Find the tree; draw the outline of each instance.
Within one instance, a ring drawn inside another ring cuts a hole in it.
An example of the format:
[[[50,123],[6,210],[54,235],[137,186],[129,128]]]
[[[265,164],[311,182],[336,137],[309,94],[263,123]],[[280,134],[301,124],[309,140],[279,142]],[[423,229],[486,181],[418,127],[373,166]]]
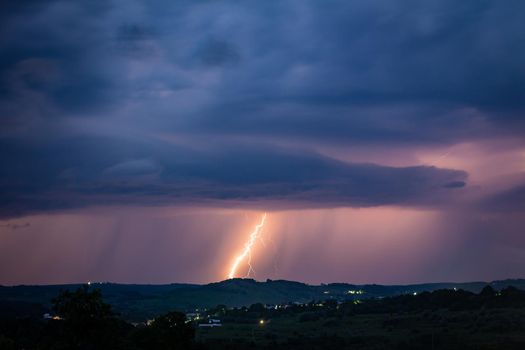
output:
[[[485,298],[491,298],[495,296],[496,294],[495,290],[489,285],[486,285],[481,291],[479,295]]]
[[[209,311],[209,315],[220,316],[225,314],[227,310],[227,306],[223,304],[220,304],[215,307],[216,308],[211,308]]]
[[[137,345],[144,349],[168,350],[183,349],[190,348],[195,336],[195,331],[193,327],[190,323],[186,322],[186,318],[185,314],[178,312],[171,312],[156,318],[151,325],[137,331],[135,337],[135,341]]]
[[[264,305],[261,303],[254,303],[256,304],[252,304],[249,308],[249,311],[252,312],[264,312],[266,310]]]
[[[58,296],[52,300],[54,312],[58,314],[62,318],[71,324],[78,324],[84,326],[90,323],[105,320],[112,319],[116,316],[111,309],[111,305],[104,302],[100,290],[96,289],[90,291],[88,285],[84,285],[72,293],[68,290],[60,292]]]
[[[115,349],[120,347],[130,326],[117,318],[110,305],[104,302],[100,290],[91,290],[85,285],[72,292],[68,290],[61,292],[56,298],[52,300],[54,312],[62,319],[54,322],[60,330],[59,333],[62,334],[60,341],[67,343],[67,348],[74,349]]]
[[[7,338],[0,334],[0,349],[5,350],[16,350],[15,343],[12,339]]]

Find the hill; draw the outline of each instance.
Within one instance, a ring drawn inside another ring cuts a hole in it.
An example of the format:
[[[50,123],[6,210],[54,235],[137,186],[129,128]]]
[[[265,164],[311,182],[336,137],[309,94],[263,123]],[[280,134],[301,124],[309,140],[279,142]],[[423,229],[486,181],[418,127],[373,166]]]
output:
[[[525,280],[521,279],[495,281],[491,282],[445,283],[438,283],[403,285],[361,285],[338,283],[315,285],[283,280],[270,280],[259,282],[252,279],[233,279],[204,285],[190,284],[144,285],[104,283],[96,283],[91,286],[100,289],[105,299],[109,303],[128,320],[141,321],[172,310],[191,311],[198,309],[210,308],[221,304],[230,307],[248,306],[255,303],[272,304],[279,304],[293,302],[304,303],[314,300],[324,300],[331,299],[340,301],[373,298],[378,298],[443,289],[461,289],[476,293],[489,283],[496,291],[511,286],[525,290]],[[36,308],[42,309],[49,308],[51,299],[61,290],[77,288],[81,285],[70,285],[22,286],[0,286],[0,304],[8,306],[11,311],[14,305],[25,313],[34,313]]]

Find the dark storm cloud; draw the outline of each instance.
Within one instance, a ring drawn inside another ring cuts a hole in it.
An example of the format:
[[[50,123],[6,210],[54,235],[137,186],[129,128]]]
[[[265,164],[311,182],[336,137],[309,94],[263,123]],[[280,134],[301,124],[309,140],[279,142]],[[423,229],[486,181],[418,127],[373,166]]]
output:
[[[525,69],[522,63],[525,59],[524,3],[520,1],[471,1],[458,2],[450,1],[411,1],[393,5],[389,1],[345,2],[288,1],[275,3],[181,2],[167,5],[159,2],[132,2],[124,9],[97,1],[82,5],[59,1],[12,9],[3,26],[0,70],[6,105],[23,85],[26,92],[41,93],[57,108],[50,115],[69,113],[97,115],[109,106],[119,106],[132,101],[147,110],[161,104],[167,108],[152,115],[148,123],[194,132],[245,133],[316,138],[326,141],[334,137],[341,142],[376,140],[419,141],[445,141],[467,136],[490,136],[494,129],[471,126],[485,120],[498,126],[498,132],[510,132],[509,123],[518,123],[521,131],[523,124]],[[45,86],[32,86],[26,79],[33,79],[30,74],[17,83],[8,78],[27,59],[46,60],[57,67],[57,80]],[[177,100],[169,102],[169,94],[181,88],[202,93],[192,101],[199,117],[179,110]],[[142,74],[129,72],[137,59],[149,67]],[[137,92],[150,91],[147,99],[143,92],[137,101]],[[21,103],[17,106],[21,113],[27,108]]]
[[[387,166],[342,163],[313,153],[267,146],[275,141],[346,145],[449,144],[483,138],[520,137],[524,131],[525,41],[523,1],[410,1],[401,3],[379,0],[362,2],[324,1],[235,2],[231,1],[181,1],[173,3],[147,1],[70,3],[65,1],[33,2],[18,6],[12,1],[2,12],[0,31],[0,151],[6,165],[0,172],[3,211],[25,211],[127,201],[141,203],[202,200],[279,200],[337,205],[424,204],[439,202],[465,185],[465,172],[423,167],[392,168]],[[158,143],[159,134],[183,138],[184,147]]]
[[[219,66],[229,64],[235,64],[240,60],[240,56],[235,47],[226,41],[220,41],[212,39],[205,43],[201,49],[199,49],[196,55],[205,65],[212,66]]]
[[[235,201],[260,202],[259,206],[264,206],[271,202],[284,202],[288,206],[371,206],[388,204],[411,205],[435,205],[452,195],[450,187],[466,179],[466,174],[460,171],[421,166],[398,168],[367,164],[348,164],[319,155],[298,152],[292,153],[278,149],[258,147],[250,149],[224,145],[221,149],[194,150],[162,145],[130,144],[101,139],[63,140],[45,148],[8,145],[2,145],[12,156],[6,159],[11,165],[0,170],[0,187],[4,200],[0,209],[4,216],[27,214],[34,211],[45,211],[100,204],[135,204],[139,205],[182,204],[186,205]],[[18,158],[25,158],[25,163],[15,162]]]
[[[0,227],[3,227],[8,228],[12,230],[16,230],[21,228],[25,228],[30,226],[30,223],[27,222],[22,224],[18,223],[11,223],[11,222],[9,223],[0,225]]]

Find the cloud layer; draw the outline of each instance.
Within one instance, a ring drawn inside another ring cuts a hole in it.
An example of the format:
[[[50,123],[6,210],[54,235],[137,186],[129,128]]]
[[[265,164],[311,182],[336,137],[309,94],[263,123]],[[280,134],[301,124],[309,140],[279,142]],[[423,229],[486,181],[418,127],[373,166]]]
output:
[[[218,1],[141,2],[95,1],[83,5],[62,1],[11,3],[2,14],[0,57],[0,151],[6,165],[0,170],[1,212],[5,217],[43,210],[112,203],[145,205],[183,203],[269,203],[283,207],[308,206],[445,205],[453,202],[466,185],[467,173],[461,169],[442,169],[417,163],[397,166],[341,159],[318,151],[318,147],[355,147],[382,149],[405,147],[413,150],[505,138],[521,139],[524,133],[525,39],[524,23],[525,4],[519,1],[410,1],[399,5],[380,0],[363,3],[339,1],[283,1],[274,3]]]
[[[76,139],[46,144],[45,148],[37,147],[3,145],[8,152],[7,163],[13,165],[0,171],[5,202],[1,210],[5,216],[26,214],[33,211],[72,208],[100,204],[133,204],[142,205],[178,204],[188,205],[221,203],[227,206],[233,203],[264,207],[283,207],[370,206],[390,204],[407,205],[437,205],[465,185],[466,172],[425,166],[393,167],[370,164],[346,163],[317,154],[285,151],[269,147],[249,148],[238,145],[200,151],[162,144],[153,146],[146,144],[109,141],[105,139]],[[18,162],[21,157],[25,162]]]

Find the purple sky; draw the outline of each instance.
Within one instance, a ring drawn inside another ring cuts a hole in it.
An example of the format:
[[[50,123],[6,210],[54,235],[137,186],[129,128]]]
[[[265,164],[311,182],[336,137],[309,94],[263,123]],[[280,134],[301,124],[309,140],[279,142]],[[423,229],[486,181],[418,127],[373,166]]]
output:
[[[255,279],[280,278],[309,282],[402,283],[444,281],[490,280],[525,276],[525,24],[525,3],[518,1],[413,1],[398,3],[382,0],[361,2],[300,0],[272,2],[196,1],[92,1],[82,4],[65,1],[32,1],[7,5],[0,15],[0,199],[0,284],[37,284],[100,281],[135,283],[207,282],[223,280],[264,212],[269,218],[254,246],[251,260]],[[241,264],[238,276],[247,274],[247,260]]]

